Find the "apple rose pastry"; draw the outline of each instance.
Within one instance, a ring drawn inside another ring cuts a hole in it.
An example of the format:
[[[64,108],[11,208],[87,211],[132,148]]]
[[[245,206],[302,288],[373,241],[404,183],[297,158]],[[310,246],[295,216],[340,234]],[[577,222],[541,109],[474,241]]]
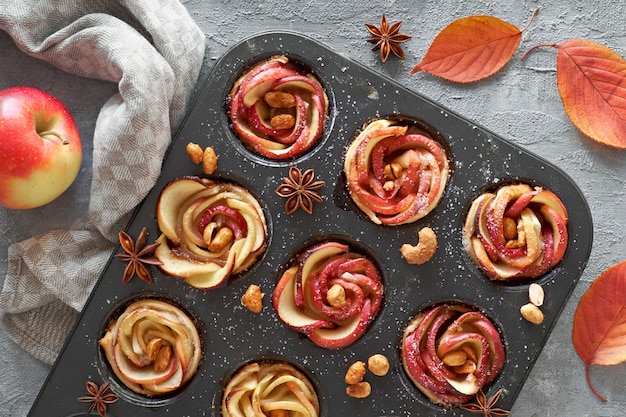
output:
[[[226,386],[222,401],[222,417],[245,417],[282,416],[317,417],[319,413],[319,401],[313,386],[307,377],[290,364],[281,362],[254,362],[245,366],[235,374]]]
[[[136,393],[148,396],[156,396],[171,392],[181,387],[196,373],[201,356],[201,342],[195,324],[182,310],[166,302],[153,299],[143,299],[132,303],[109,327],[99,342],[114,373],[123,384]]]
[[[359,208],[376,224],[395,225],[411,223],[427,215],[438,203],[444,191],[449,173],[449,164],[446,152],[440,143],[432,138],[424,131],[400,122],[386,119],[379,119],[368,124],[350,145],[347,151],[344,163],[344,171],[350,196]]]
[[[316,345],[330,349],[340,349],[350,345],[361,337],[376,316],[381,306],[383,294],[383,285],[378,269],[370,260],[359,254],[351,251],[347,245],[332,241],[312,245],[300,255],[292,267],[285,271],[278,283],[272,298],[273,305],[280,319],[295,331],[305,334]]]
[[[567,225],[568,219],[567,210],[561,201],[553,192],[524,184],[512,184],[502,186],[494,193],[488,192],[481,195],[473,201],[466,218],[463,236],[463,243],[470,257],[491,280],[512,280],[520,278],[536,278],[546,273],[562,259],[566,250],[568,239]]]
[[[491,321],[481,313],[464,306],[443,304],[421,313],[414,318],[404,332],[402,340],[401,357],[406,372],[415,385],[434,403],[444,406],[453,406],[462,404],[472,399],[479,390],[483,389],[499,375],[506,360],[505,350],[499,333]]]
[[[277,56],[258,64],[239,78],[235,83],[230,94],[230,118],[236,134],[247,147],[261,156],[274,160],[284,160],[293,159],[307,152],[320,138],[325,127],[328,110],[328,98],[319,81],[312,75],[292,63],[284,56]]]
[[[156,242],[160,243],[154,253],[161,262],[160,269],[168,275],[181,278],[196,288],[207,289],[225,285],[231,275],[242,272],[254,263],[266,248],[267,228],[265,218],[259,203],[246,189],[236,184],[195,177],[181,177],[170,182],[161,192],[157,206],[157,216],[158,226],[162,233]]]

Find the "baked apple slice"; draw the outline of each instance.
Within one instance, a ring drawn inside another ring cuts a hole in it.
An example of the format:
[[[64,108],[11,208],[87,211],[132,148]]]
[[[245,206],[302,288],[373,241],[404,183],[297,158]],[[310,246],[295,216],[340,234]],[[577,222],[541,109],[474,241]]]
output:
[[[312,384],[306,376],[289,363],[277,361],[261,361],[249,363],[236,372],[228,382],[224,390],[221,406],[221,412],[224,417],[255,417],[259,416],[288,415],[307,417],[318,417],[320,411],[319,400]]]
[[[292,329],[307,336],[312,342],[321,347],[329,349],[340,349],[351,345],[363,335],[376,316],[382,304],[383,286],[379,271],[369,259],[351,250],[348,245],[334,241],[327,241],[310,246],[300,254],[294,264],[283,273],[273,293],[272,302],[279,318]]]
[[[568,216],[566,208],[557,195],[550,191],[524,184],[508,184],[500,187],[494,192],[483,193],[473,201],[466,218],[463,234],[463,243],[470,257],[491,280],[513,280],[523,278],[537,278],[543,275],[558,264],[565,254],[568,242],[568,233],[567,228]]]
[[[235,82],[231,90],[229,100],[229,115],[235,133],[246,147],[261,156],[273,160],[289,160],[299,157],[311,149],[319,140],[323,133],[328,115],[328,98],[321,84],[315,77],[289,61],[286,56],[277,56],[261,62],[245,73]]]
[[[448,156],[443,146],[425,131],[407,123],[386,119],[380,119],[367,124],[351,144],[347,150],[344,162],[344,171],[347,187],[351,198],[362,211],[376,224],[397,225],[412,223],[430,213],[441,199],[449,176],[449,165]]]
[[[193,321],[179,308],[164,301],[152,299],[143,299],[131,303],[116,320],[111,323],[99,343],[113,372],[124,385],[136,393],[151,397],[169,393],[181,387],[196,373],[201,357],[201,344],[199,334]]]
[[[161,262],[159,268],[168,275],[183,279],[192,286],[201,289],[211,289],[225,285],[231,276],[242,272],[251,266],[266,249],[267,227],[264,214],[258,201],[244,188],[233,183],[216,181],[197,177],[181,177],[172,181],[162,189],[157,205],[157,222],[162,234],[157,240],[160,244],[153,253]]]
[[[468,307],[454,304],[443,304],[420,313],[412,320],[403,333],[401,352],[402,363],[407,374],[417,387],[434,403],[447,407],[460,405],[471,400],[479,390],[484,389],[499,375],[506,361],[505,349],[499,333],[491,321],[481,313]]]

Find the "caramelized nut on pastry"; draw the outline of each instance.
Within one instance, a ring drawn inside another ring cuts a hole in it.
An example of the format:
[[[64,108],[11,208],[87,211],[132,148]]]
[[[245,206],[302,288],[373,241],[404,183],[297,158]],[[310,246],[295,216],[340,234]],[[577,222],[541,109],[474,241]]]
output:
[[[350,385],[346,388],[346,392],[348,396],[355,398],[365,398],[370,395],[371,391],[371,386],[367,381],[363,381],[358,383]]]
[[[286,92],[274,91],[269,91],[264,96],[264,100],[270,107],[278,109],[287,109],[293,107],[295,107],[297,103],[294,95]]]
[[[387,374],[389,370],[390,365],[388,360],[385,355],[380,354],[376,354],[368,357],[368,368],[374,375],[379,376],[383,376]]]
[[[357,384],[363,380],[366,370],[365,363],[361,361],[357,361],[352,364],[348,369],[345,376],[345,380],[346,384],[351,385]]]
[[[264,295],[261,291],[259,285],[251,284],[248,288],[246,292],[242,297],[241,301],[243,306],[249,310],[254,313],[260,313],[262,310],[262,300]]]
[[[327,292],[327,300],[330,306],[338,308],[343,307],[346,303],[346,293],[344,287],[338,284],[334,284]]]
[[[280,113],[271,118],[270,124],[274,129],[278,130],[289,129],[293,128],[296,122],[295,118],[292,114],[284,113]]]

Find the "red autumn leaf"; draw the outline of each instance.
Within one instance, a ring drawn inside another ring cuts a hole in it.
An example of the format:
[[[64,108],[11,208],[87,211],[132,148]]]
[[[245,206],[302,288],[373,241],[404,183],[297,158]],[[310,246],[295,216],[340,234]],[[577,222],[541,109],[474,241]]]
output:
[[[619,148],[626,148],[626,62],[623,58],[606,46],[585,40],[569,40],[558,46],[557,63],[557,85],[566,113],[575,126],[583,133],[592,139],[604,144]]]
[[[521,40],[523,31],[511,24],[492,16],[478,15],[458,19],[447,26],[436,36],[422,60],[410,71],[411,75],[419,71],[424,71],[454,82],[467,83],[478,81],[494,74],[502,68],[511,58],[517,49]],[[536,8],[532,17],[537,13]]]
[[[581,298],[574,315],[572,338],[574,346],[579,356],[586,365],[586,372],[588,384],[594,393],[603,401],[606,400],[592,386],[589,373],[591,365],[614,365],[626,361],[626,260],[609,268],[600,275],[596,279]]]

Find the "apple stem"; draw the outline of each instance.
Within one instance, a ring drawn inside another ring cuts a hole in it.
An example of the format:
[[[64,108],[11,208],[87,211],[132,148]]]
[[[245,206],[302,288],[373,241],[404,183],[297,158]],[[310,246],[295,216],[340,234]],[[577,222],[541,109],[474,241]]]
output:
[[[69,141],[61,134],[55,131],[42,131],[44,132],[39,132],[39,135],[44,138],[47,136],[53,136],[57,138],[61,141],[63,145],[65,145],[69,144]]]

